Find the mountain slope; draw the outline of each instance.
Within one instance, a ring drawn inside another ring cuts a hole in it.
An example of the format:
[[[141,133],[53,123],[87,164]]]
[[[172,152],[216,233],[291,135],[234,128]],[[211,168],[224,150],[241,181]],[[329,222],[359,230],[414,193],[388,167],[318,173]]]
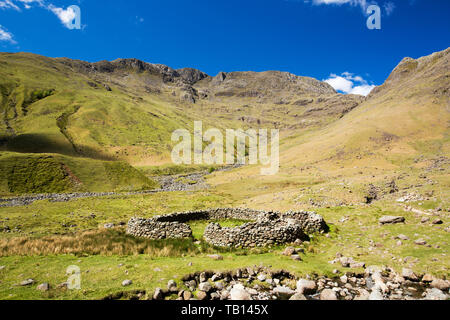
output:
[[[46,152],[108,160],[123,160],[135,164],[155,164],[167,162],[172,148],[171,133],[178,128],[192,129],[194,120],[203,120],[206,127],[232,128],[254,126],[289,128],[317,127],[335,120],[359,104],[363,98],[356,96],[345,96],[337,94],[329,85],[313,79],[279,72],[265,72],[261,73],[243,72],[229,73],[220,84],[214,85],[217,77],[213,78],[200,71],[190,68],[175,70],[166,66],[146,63],[135,59],[123,59],[91,63],[63,58],[53,59],[26,53],[13,54],[3,53],[0,57],[0,89],[3,97],[0,104],[3,115],[0,130],[1,149],[17,152]]]
[[[362,103],[339,119],[315,131],[294,133],[287,139],[282,140],[280,159],[281,169],[277,176],[260,177],[258,167],[243,168],[231,173],[217,174],[208,181],[220,190],[228,192],[237,197],[244,197],[252,207],[263,207],[276,202],[283,208],[301,207],[308,208],[313,204],[338,205],[364,202],[368,191],[374,185],[380,190],[388,189],[396,184],[411,192],[417,187],[419,192],[434,194],[447,205],[450,194],[450,133],[449,129],[450,119],[450,62],[450,48],[416,60],[408,58],[402,61],[382,86],[376,88]],[[245,178],[246,184],[241,186]]]
[[[443,51],[416,60],[408,58],[403,60],[394,70],[385,83],[373,91],[362,104],[338,121],[319,132],[306,144],[294,148],[301,153],[309,148],[309,161],[317,161],[333,157],[341,159],[354,159],[358,156],[368,158],[378,155],[387,159],[398,156],[408,158],[414,157],[425,152],[434,155],[449,155],[448,132],[450,117],[450,49]],[[299,160],[287,157],[287,162]]]

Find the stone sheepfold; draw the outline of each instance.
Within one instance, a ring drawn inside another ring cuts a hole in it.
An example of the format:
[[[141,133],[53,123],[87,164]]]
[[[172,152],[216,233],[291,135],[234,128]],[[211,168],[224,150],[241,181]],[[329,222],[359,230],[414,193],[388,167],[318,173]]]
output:
[[[159,216],[151,219],[131,218],[128,224],[127,233],[134,236],[152,239],[179,239],[192,237],[192,231],[187,222],[198,220],[224,220],[229,219],[248,220],[249,222],[241,226],[233,228],[222,228],[218,223],[212,223],[207,226],[204,233],[205,241],[215,246],[222,247],[260,247],[293,242],[298,239],[303,240],[308,239],[307,234],[328,231],[328,227],[321,216],[313,212],[300,211],[296,212],[290,211],[285,213],[268,211],[262,211],[243,208],[218,208],[208,210],[192,211]]]

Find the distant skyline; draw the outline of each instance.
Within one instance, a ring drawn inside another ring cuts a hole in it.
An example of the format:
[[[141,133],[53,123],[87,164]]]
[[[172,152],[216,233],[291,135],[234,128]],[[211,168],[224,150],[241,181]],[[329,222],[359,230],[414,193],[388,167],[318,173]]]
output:
[[[0,51],[15,52],[25,51],[52,57],[65,57],[93,62],[121,58],[136,58],[153,63],[162,63],[174,68],[190,67],[199,69],[213,76],[219,72],[280,70],[324,80],[341,92],[367,95],[374,86],[382,84],[396,65],[406,56],[416,58],[446,49],[449,45],[450,14],[450,0],[376,0],[236,0],[222,1],[198,0],[194,2],[185,0],[109,0],[0,0]],[[369,30],[366,26],[367,16],[365,10],[370,4],[377,4],[381,9],[381,30]],[[70,30],[69,25],[74,13],[66,8],[75,4],[81,8],[81,28]]]

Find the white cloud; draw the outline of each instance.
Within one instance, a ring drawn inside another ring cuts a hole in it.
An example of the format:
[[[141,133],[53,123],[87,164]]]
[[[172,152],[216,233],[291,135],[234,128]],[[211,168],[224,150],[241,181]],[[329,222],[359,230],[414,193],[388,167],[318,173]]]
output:
[[[14,9],[18,11],[20,11],[20,8],[15,4],[14,4],[12,0],[1,0],[0,3],[0,9]]]
[[[329,4],[335,5],[339,5],[348,4],[353,6],[357,6],[359,5],[362,9],[366,9],[368,5],[369,4],[367,0],[314,0],[311,2],[315,5],[331,5]],[[372,3],[373,3],[373,1],[369,2]]]
[[[396,7],[394,3],[390,1],[386,3],[385,2],[384,6],[383,6],[386,12],[387,16],[390,16],[393,12]]]
[[[23,5],[25,9],[30,9],[32,4],[34,3],[39,5],[42,6],[44,5],[44,0],[0,0],[0,9],[13,9],[17,11],[21,11],[20,6],[19,8],[18,4],[22,4]]]
[[[5,29],[0,25],[0,41],[3,41],[8,42],[12,44],[16,44],[17,43],[14,39],[13,35]]]
[[[67,28],[69,28],[71,22],[75,19],[76,15],[75,11],[71,8],[67,8],[65,11],[63,8],[55,7],[54,5],[50,4],[47,8],[54,13]]]
[[[341,92],[345,94],[354,94],[366,96],[377,86],[370,84],[360,76],[354,74],[349,72],[344,72],[340,75],[330,74],[329,78],[323,81],[331,85],[336,91]]]
[[[350,92],[350,94],[354,94],[359,95],[368,96],[372,90],[377,86],[374,85],[362,85],[358,86],[355,86]]]
[[[34,4],[42,8],[49,10],[56,15],[63,24],[65,26],[69,28],[70,23],[72,22],[76,15],[73,9],[69,8],[65,9],[58,7],[50,3],[48,3],[44,0],[0,0],[0,9],[13,9],[17,11],[22,11],[19,5],[20,4],[26,9],[31,9]]]
[[[343,5],[360,6],[364,13],[364,14],[368,14],[365,12],[369,5],[373,5],[374,4],[378,5],[378,2],[374,0],[310,0],[305,0],[306,4],[310,2],[314,5]],[[391,1],[386,1],[388,2],[384,2],[383,6],[387,16],[390,16],[393,12],[396,7],[394,3]]]
[[[335,90],[343,92],[348,93],[352,90],[353,86],[353,82],[343,77],[335,75],[329,75],[332,76],[328,79],[324,81],[331,85]]]

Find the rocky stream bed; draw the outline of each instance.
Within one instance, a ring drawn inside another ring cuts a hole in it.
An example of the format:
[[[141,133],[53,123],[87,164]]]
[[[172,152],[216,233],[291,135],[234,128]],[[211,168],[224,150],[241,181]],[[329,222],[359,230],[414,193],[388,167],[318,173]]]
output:
[[[446,300],[450,299],[449,289],[450,281],[433,277],[432,275],[418,275],[409,269],[403,269],[401,273],[396,273],[392,268],[371,266],[360,272],[347,272],[341,276],[329,277],[315,275],[298,278],[289,272],[284,270],[274,271],[266,267],[254,267],[239,269],[232,272],[217,272],[207,271],[190,274],[183,277],[179,283],[174,280],[169,281],[166,288],[158,288],[151,293],[144,290],[124,291],[107,296],[105,300],[125,299],[142,300],[162,300],[166,299],[183,300]],[[132,284],[132,280],[126,280],[121,284],[125,287]]]

